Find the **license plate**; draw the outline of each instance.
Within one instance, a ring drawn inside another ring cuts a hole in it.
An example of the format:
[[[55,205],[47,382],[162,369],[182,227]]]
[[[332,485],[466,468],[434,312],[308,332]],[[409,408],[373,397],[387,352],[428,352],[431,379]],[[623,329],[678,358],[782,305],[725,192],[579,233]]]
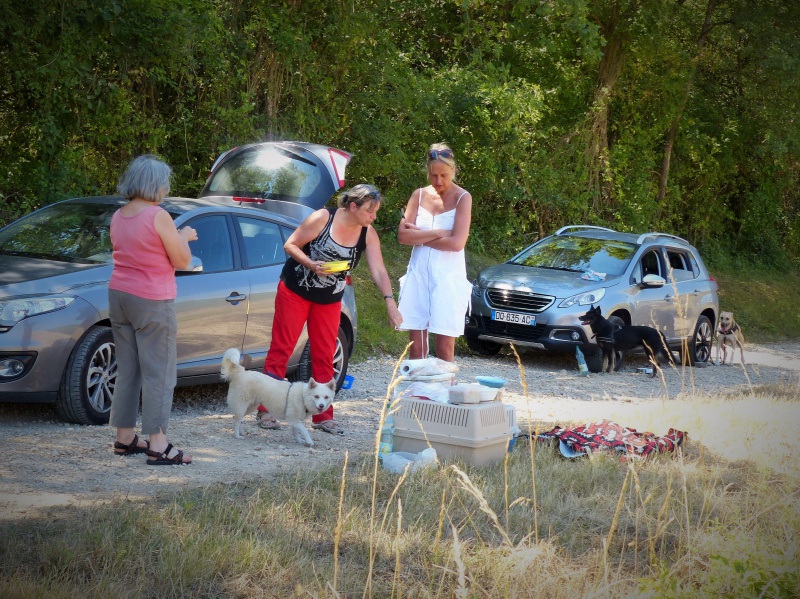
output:
[[[533,315],[511,312],[492,310],[491,319],[500,322],[506,322],[510,323],[535,326],[535,316]]]

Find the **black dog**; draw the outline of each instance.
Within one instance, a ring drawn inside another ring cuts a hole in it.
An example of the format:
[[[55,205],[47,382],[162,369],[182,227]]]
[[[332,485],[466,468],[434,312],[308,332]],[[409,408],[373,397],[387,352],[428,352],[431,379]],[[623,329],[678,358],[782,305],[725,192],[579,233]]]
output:
[[[646,326],[617,326],[602,316],[600,307],[591,308],[584,314],[579,317],[581,324],[589,325],[603,354],[603,371],[607,372],[618,371],[622,366],[624,360],[625,352],[636,349],[643,349],[654,367],[651,376],[656,377],[656,371],[662,368],[657,356],[664,358],[669,364],[674,365],[673,357],[663,333],[654,328]],[[620,357],[617,361],[617,352],[620,352]]]

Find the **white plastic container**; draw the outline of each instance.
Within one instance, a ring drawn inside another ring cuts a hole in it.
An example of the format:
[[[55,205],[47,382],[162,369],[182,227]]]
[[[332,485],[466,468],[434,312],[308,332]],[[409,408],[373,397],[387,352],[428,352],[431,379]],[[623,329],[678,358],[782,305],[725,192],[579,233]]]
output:
[[[476,384],[459,383],[450,387],[449,392],[449,403],[458,405],[459,404],[476,404],[481,402],[481,386]]]
[[[497,398],[500,389],[488,387],[480,385],[480,401],[481,403],[493,401]]]

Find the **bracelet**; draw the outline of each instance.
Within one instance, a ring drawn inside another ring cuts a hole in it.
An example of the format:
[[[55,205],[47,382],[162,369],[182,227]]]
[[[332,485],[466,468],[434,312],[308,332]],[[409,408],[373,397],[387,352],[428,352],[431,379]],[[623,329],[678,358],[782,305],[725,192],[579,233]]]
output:
[[[388,294],[383,296],[383,299],[394,299],[394,295],[392,294]]]

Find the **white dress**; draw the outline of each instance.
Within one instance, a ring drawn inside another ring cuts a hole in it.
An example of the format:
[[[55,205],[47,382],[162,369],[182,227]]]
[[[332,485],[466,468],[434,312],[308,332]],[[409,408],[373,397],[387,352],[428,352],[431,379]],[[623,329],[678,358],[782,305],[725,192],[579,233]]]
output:
[[[466,316],[469,308],[472,285],[467,279],[464,250],[456,251],[444,251],[420,245],[413,247],[406,275],[400,278],[399,309],[403,317],[402,330],[427,330],[431,333],[457,337],[463,334]],[[423,230],[440,229],[453,231],[456,213],[455,208],[434,216],[421,205],[421,191],[415,225]],[[465,192],[456,201],[456,207],[463,196]]]

